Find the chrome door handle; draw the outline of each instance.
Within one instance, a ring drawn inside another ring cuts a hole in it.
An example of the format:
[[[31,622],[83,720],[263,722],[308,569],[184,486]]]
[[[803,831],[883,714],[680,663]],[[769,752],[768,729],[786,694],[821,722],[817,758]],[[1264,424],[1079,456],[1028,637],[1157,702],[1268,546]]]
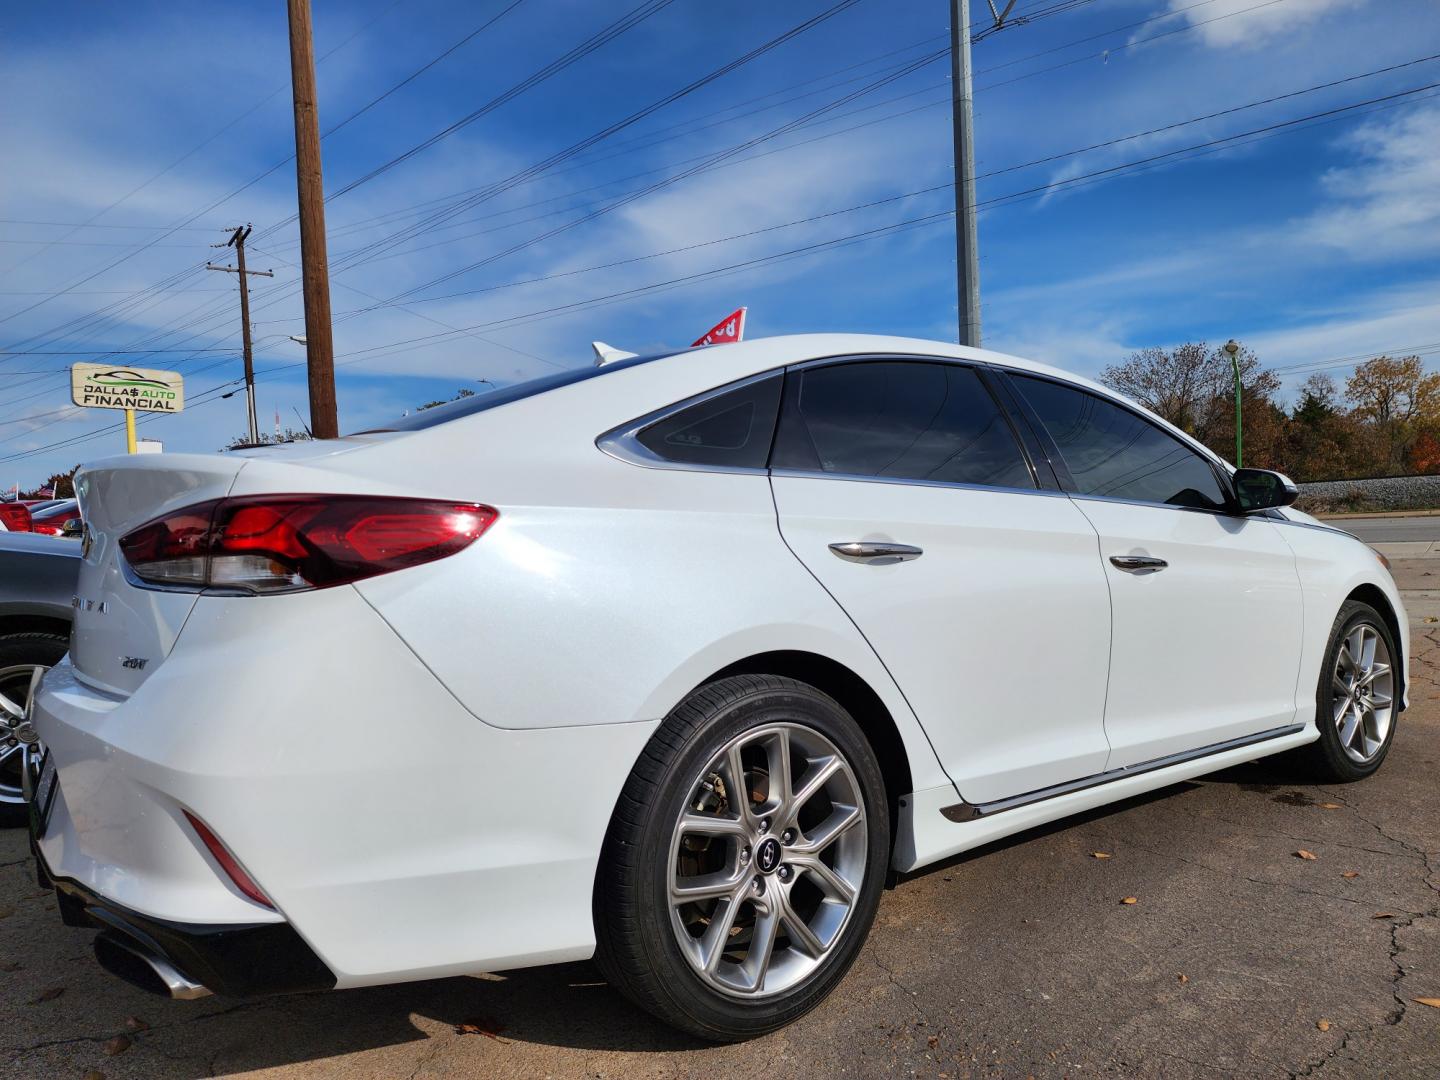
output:
[[[1157,572],[1168,567],[1168,562],[1163,559],[1154,557],[1134,555],[1115,555],[1110,557],[1110,562],[1120,570],[1130,573],[1138,573]]]
[[[903,544],[887,542],[857,542],[834,542],[827,546],[838,557],[853,562],[866,563],[872,565],[886,565],[913,560],[924,554],[920,547]]]

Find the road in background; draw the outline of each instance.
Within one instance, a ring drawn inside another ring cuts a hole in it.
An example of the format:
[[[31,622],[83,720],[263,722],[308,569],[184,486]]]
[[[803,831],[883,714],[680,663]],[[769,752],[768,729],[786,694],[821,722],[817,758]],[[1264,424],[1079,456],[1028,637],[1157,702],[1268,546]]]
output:
[[[1427,542],[1440,542],[1440,514],[1403,517],[1385,517],[1325,518],[1326,523],[1351,533],[1368,543]]]

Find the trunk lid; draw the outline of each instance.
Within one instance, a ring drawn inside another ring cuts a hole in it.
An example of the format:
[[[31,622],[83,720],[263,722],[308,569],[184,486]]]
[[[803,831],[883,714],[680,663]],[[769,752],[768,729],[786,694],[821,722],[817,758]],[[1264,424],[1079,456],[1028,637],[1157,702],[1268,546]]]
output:
[[[136,585],[128,574],[117,542],[143,523],[193,504],[221,498],[229,492],[246,459],[225,455],[161,454],[107,458],[81,470],[74,479],[84,527],[81,565],[75,597],[70,656],[79,679],[101,690],[127,697],[164,662],[200,594],[193,591],[173,591]]]

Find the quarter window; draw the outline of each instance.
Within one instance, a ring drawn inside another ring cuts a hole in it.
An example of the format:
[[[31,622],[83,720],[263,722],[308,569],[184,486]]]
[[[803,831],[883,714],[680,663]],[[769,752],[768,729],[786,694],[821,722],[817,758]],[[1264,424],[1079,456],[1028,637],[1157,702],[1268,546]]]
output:
[[[729,468],[765,469],[767,464],[780,400],[782,378],[779,374],[693,403],[644,428],[637,436],[638,441],[653,453],[669,461]]]
[[[796,470],[962,484],[1032,488],[1036,486],[1022,451],[1004,415],[973,369],[953,364],[910,361],[868,361],[805,369],[790,376],[772,466]]]
[[[1209,461],[1176,438],[1132,412],[1091,393],[1043,379],[1015,374],[1012,378],[1048,430],[1072,476],[1080,493],[1211,510],[1224,510],[1228,502]]]

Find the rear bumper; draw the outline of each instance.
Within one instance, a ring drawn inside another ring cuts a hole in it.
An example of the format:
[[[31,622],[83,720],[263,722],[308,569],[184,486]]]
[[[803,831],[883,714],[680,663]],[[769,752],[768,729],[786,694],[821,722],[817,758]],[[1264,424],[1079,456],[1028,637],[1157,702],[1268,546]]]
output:
[[[335,976],[288,923],[220,924],[191,924],[155,918],[119,905],[72,879],[54,877],[39,847],[31,840],[41,885],[55,888],[61,918],[67,925],[96,928],[137,952],[161,958],[190,981],[212,992],[232,996],[254,996],[328,989],[335,985]]]
[[[353,590],[338,588],[255,601],[203,596],[172,653],[128,699],[88,687],[68,661],[51,668],[35,697],[35,726],[59,767],[52,812],[37,845],[53,876],[73,882],[104,909],[134,913],[159,925],[190,929],[274,926],[282,953],[293,932],[343,988],[586,959],[594,952],[592,885],[610,813],[631,767],[654,728],[653,722],[514,731],[498,729],[465,711]],[[273,910],[250,901],[236,889],[188,824],[187,811],[207,824],[273,903]]]

